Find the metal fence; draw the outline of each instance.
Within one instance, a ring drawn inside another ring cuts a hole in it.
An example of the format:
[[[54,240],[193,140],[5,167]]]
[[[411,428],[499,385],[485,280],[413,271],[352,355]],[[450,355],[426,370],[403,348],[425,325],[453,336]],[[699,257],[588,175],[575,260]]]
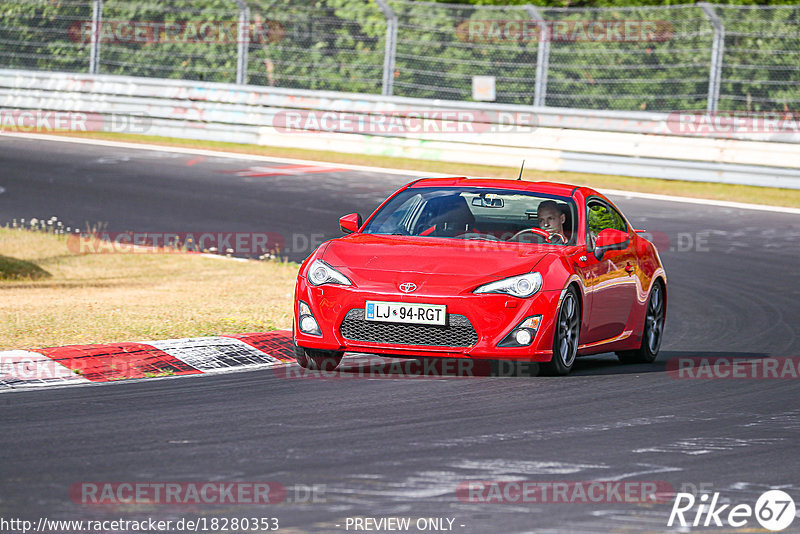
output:
[[[180,0],[165,2],[117,0],[4,0],[0,5],[0,67],[168,78],[464,101],[473,100],[474,76],[494,78],[494,102],[540,106],[639,111],[695,110],[792,111],[800,104],[800,6],[741,6],[701,4],[660,7],[600,8],[538,8],[531,6],[480,6],[387,0]]]

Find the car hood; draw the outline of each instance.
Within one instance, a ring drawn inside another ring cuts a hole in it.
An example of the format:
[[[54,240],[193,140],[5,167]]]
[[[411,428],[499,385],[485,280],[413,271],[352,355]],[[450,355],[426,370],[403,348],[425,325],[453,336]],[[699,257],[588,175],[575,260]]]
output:
[[[459,288],[470,290],[480,284],[531,271],[547,254],[554,254],[552,246],[500,243],[488,241],[402,236],[390,236],[363,234],[355,234],[329,242],[321,259],[352,277],[357,286],[364,287],[393,285],[405,282],[413,282],[421,289],[446,288],[450,294]]]

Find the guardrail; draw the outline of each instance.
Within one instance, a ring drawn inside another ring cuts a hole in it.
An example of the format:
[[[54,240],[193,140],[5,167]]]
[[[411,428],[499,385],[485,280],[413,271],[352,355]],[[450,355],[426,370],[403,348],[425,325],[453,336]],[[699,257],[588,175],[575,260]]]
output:
[[[181,138],[242,143],[515,167],[524,159],[528,168],[741,184],[800,189],[800,120],[791,117],[722,117],[704,112],[662,113],[598,111],[420,99],[162,79],[13,70],[0,70],[0,128],[37,131],[34,115],[20,115],[20,110],[43,110],[82,113],[93,118],[89,128]]]
[[[174,2],[146,2],[144,10],[141,0],[3,0],[0,4],[3,37],[0,41],[0,66],[8,68],[195,80],[465,101],[473,98],[507,104],[625,110],[797,110],[800,105],[799,5],[733,5],[729,2],[655,6],[565,7],[462,3],[409,0],[278,2],[271,0],[197,0]]]

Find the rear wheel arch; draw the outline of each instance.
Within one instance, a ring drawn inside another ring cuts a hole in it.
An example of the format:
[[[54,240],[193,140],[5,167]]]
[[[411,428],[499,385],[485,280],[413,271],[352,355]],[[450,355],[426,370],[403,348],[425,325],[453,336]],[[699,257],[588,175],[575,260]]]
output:
[[[659,276],[654,279],[649,292],[645,311],[645,315],[640,345],[637,349],[621,351],[616,353],[621,363],[652,363],[657,357],[661,346],[666,316],[666,307],[667,301],[665,280]]]
[[[651,285],[651,292],[655,285],[660,283],[663,303],[663,307],[664,321],[666,321],[666,316],[669,298],[666,280],[663,275],[659,275],[654,278],[653,282]]]

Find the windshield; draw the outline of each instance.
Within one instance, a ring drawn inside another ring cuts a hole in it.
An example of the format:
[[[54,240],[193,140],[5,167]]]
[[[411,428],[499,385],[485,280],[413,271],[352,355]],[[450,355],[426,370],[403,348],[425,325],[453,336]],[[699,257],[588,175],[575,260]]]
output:
[[[574,244],[576,237],[575,227],[576,215],[575,204],[571,199],[521,191],[500,189],[451,187],[453,188],[410,188],[401,192],[384,205],[365,227],[364,233],[482,240],[531,243]]]

